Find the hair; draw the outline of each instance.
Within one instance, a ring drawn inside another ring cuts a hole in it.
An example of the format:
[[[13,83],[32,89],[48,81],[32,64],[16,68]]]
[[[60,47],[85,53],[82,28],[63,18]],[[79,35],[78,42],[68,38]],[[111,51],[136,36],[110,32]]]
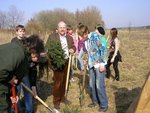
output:
[[[99,27],[103,27],[103,25],[102,24],[98,24],[95,26],[95,30],[96,29]]]
[[[71,25],[67,25],[67,30],[73,30],[73,27]]]
[[[82,38],[85,34],[89,33],[88,27],[87,26],[82,24],[82,25],[79,26],[78,31],[78,36],[79,34]]]
[[[60,21],[57,26],[58,29],[60,25],[62,24],[66,25],[64,26],[67,27],[66,23],[64,21]]]
[[[95,27],[95,29],[97,29],[100,34],[105,35],[105,31],[102,25],[101,24],[97,24]]]
[[[44,51],[44,45],[43,40],[40,39],[38,35],[32,35],[25,39],[26,41],[25,40],[25,45],[29,50],[30,53],[36,53],[40,55],[40,53]]]
[[[116,28],[112,28],[110,31],[111,37],[113,38],[117,37],[118,31]]]
[[[78,28],[83,25],[80,21],[77,26],[77,28]]]
[[[17,25],[15,29],[17,32],[20,28],[21,29],[25,31],[25,27],[22,25]]]

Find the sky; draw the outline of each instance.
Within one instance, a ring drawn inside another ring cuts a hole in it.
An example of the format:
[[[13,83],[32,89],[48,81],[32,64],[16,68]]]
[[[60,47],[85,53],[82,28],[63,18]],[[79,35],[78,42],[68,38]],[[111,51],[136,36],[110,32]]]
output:
[[[10,6],[14,6],[19,10],[24,12],[25,21],[26,21],[33,17],[33,15],[41,11],[46,10],[53,10],[57,8],[60,8],[68,10],[70,12],[75,12],[77,9],[81,11],[89,6],[95,6],[100,10],[102,17],[103,20],[107,28],[118,27],[134,27],[150,25],[150,12],[149,14],[150,8],[150,0],[1,0],[0,7],[0,11],[8,11],[10,7]]]

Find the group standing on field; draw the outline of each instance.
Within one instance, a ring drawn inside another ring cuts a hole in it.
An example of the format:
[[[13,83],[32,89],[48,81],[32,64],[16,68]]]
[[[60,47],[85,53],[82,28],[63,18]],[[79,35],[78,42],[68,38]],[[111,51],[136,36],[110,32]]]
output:
[[[45,45],[38,35],[25,36],[25,26],[21,25],[16,26],[16,37],[13,38],[10,43],[0,45],[0,62],[4,65],[0,65],[0,113],[14,113],[15,111],[11,104],[17,104],[17,106],[19,113],[34,113],[33,101],[32,97],[38,95],[36,86],[37,74],[37,65],[39,65],[41,61],[41,57],[45,59],[43,63],[49,64],[49,67],[54,71],[53,80],[53,87],[52,91],[53,99],[53,112],[59,113],[61,110],[61,103],[68,105],[72,104],[73,100],[68,100],[67,96],[65,95],[66,91],[67,73],[69,62],[70,55],[72,56],[70,72],[69,82],[74,81],[74,69],[78,68],[80,72],[78,76],[84,76],[85,68],[89,73],[89,85],[91,98],[92,102],[88,104],[88,107],[91,108],[99,107],[99,112],[106,112],[109,106],[105,83],[105,78],[113,78],[114,81],[119,81],[120,79],[118,64],[122,60],[121,55],[119,50],[120,46],[120,42],[118,36],[118,31],[115,27],[110,30],[110,45],[106,38],[106,33],[104,28],[101,24],[97,24],[94,31],[89,31],[88,26],[81,23],[77,24],[76,31],[71,25],[67,25],[64,21],[59,21],[55,32],[49,35],[48,39]],[[24,98],[24,108],[23,110],[19,100],[21,89],[22,87]],[[33,94],[29,92],[23,87],[21,86],[21,82],[25,84],[29,88],[32,90]],[[11,89],[13,85],[16,87],[16,97],[12,97],[12,93]],[[50,45],[52,43],[58,44],[57,47],[52,50],[51,49]],[[113,64],[113,68],[115,73],[114,78],[110,69],[111,64]],[[56,56],[62,60],[57,61],[57,58],[54,62]],[[86,60],[84,57],[85,53],[87,56]]]

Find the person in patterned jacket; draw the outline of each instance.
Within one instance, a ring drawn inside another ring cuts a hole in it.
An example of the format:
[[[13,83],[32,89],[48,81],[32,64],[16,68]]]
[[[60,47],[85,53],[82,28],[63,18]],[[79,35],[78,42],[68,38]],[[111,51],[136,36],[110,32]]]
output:
[[[88,62],[90,77],[90,86],[92,99],[92,103],[87,106],[89,107],[93,107],[100,106],[100,112],[106,112],[108,108],[108,101],[105,88],[105,57],[106,53],[105,50],[105,46],[102,40],[102,37],[100,33],[101,32],[103,31],[104,33],[104,29],[96,29],[95,31],[90,33],[88,37],[88,40],[86,40],[85,45],[87,50],[88,56]]]

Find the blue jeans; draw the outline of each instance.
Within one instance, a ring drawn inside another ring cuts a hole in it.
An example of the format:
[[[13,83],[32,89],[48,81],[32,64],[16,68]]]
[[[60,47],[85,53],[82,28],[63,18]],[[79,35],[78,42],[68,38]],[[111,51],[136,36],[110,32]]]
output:
[[[80,51],[79,50],[78,58],[81,71],[82,70],[84,70],[84,69],[83,56],[84,52],[82,47]]]
[[[32,97],[32,96],[25,88],[21,86],[21,85],[20,83],[17,87],[18,91],[18,94],[16,95],[20,96],[21,88],[23,89],[24,100],[25,108],[25,113],[32,113],[33,111]],[[27,87],[31,88],[28,76],[27,75],[23,77],[22,81]],[[18,101],[18,108],[20,109],[21,108],[20,103],[20,101]]]
[[[93,67],[89,69],[90,75],[90,86],[91,90],[92,98],[93,103],[99,103],[100,105],[100,107],[108,107],[108,99],[106,94],[105,85],[105,72],[102,72],[102,74],[99,70],[99,68],[95,68]]]

